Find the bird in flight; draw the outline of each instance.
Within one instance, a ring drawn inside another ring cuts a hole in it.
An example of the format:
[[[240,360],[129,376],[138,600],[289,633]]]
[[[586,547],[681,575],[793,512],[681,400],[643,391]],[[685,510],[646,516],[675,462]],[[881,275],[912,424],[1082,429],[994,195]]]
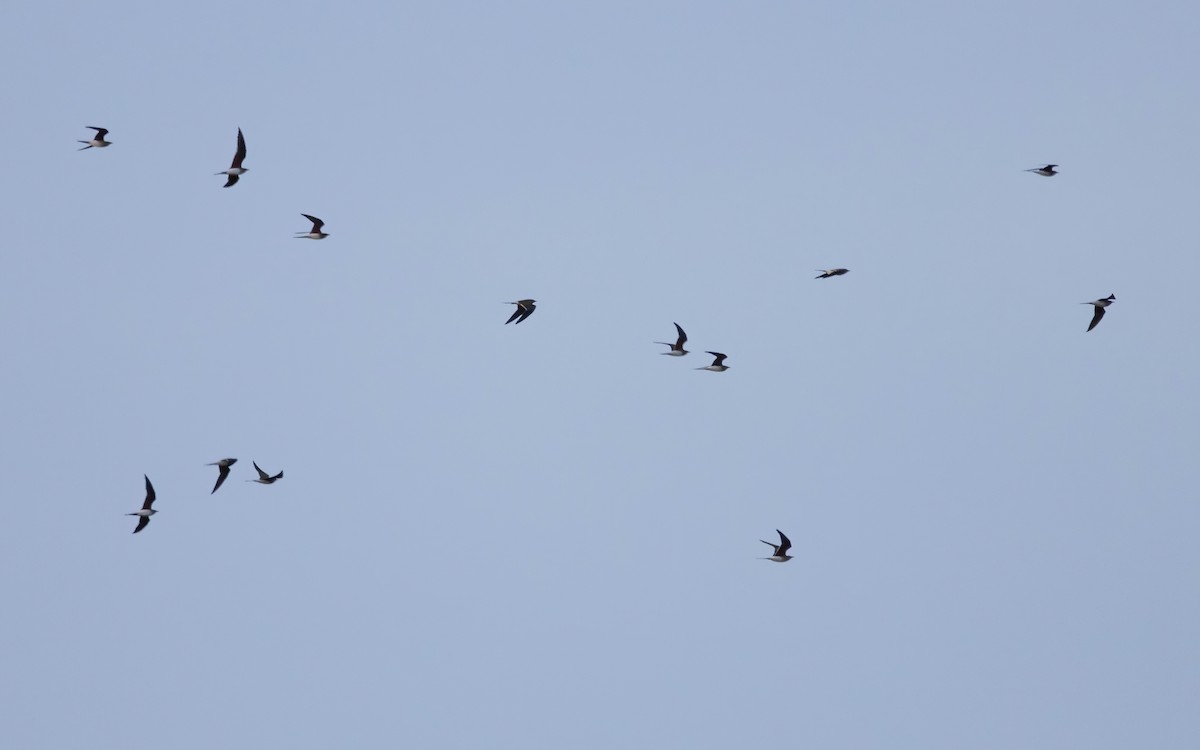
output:
[[[697,368],[699,370],[706,370],[718,372],[722,372],[730,368],[723,364],[728,355],[716,352],[709,351],[705,353],[715,356],[715,358],[712,364],[708,366]]]
[[[133,533],[137,533],[143,530],[148,524],[151,516],[158,512],[151,507],[156,498],[155,491],[148,477],[144,475],[146,491],[146,496],[141,510],[131,513],[125,515],[139,516],[139,521]]]
[[[272,476],[263,471],[257,464],[256,462],[252,462],[259,476],[257,479],[247,480],[263,484],[271,484],[283,477],[283,471],[280,471],[277,475]]]
[[[76,150],[85,150],[91,148],[103,148],[109,146],[112,142],[105,140],[105,136],[110,132],[107,129],[94,126],[85,126],[96,131],[93,138],[87,141],[81,140],[77,141],[86,145]]]
[[[531,299],[518,300],[520,301],[505,303],[517,305],[516,309],[510,318],[506,321],[506,325],[514,321],[518,324],[530,316],[536,309],[535,300]]]
[[[1042,167],[1024,170],[1043,176],[1050,177],[1057,175],[1056,167],[1059,165],[1053,164],[1048,164]]]
[[[1115,293],[1106,298],[1100,299],[1090,302],[1080,303],[1083,304],[1089,304],[1095,306],[1095,312],[1087,330],[1089,332],[1096,327],[1105,314],[1105,308],[1112,304],[1115,300]]]
[[[219,474],[215,484],[210,494],[214,494],[224,482],[230,473],[230,467],[237,462],[237,458],[226,458],[216,462],[206,464],[212,466],[217,466],[219,470]]]
[[[690,352],[682,348],[688,339],[686,334],[678,323],[674,323],[678,336],[677,341],[673,344],[666,342],[653,342],[657,344],[666,345],[671,348],[668,351],[660,353],[664,355],[675,356],[684,356]]]
[[[232,186],[238,182],[240,176],[249,170],[242,166],[244,160],[246,156],[246,146],[244,137],[239,126],[238,135],[237,149],[229,169],[215,174],[220,175],[227,175],[228,179],[224,187],[227,188]]]
[[[813,278],[820,279],[843,275],[849,272],[849,269],[841,268],[836,268],[827,270],[817,269],[821,275]]]
[[[307,232],[298,232],[296,238],[306,238],[316,240],[320,240],[325,238],[330,235],[322,231],[325,222],[313,216],[306,214],[300,214],[313,223],[312,229]]]
[[[777,530],[781,542],[777,545],[763,540],[759,540],[773,548],[774,552],[772,556],[763,559],[782,563],[788,561],[794,557],[785,553],[793,546],[787,536],[781,531]]]

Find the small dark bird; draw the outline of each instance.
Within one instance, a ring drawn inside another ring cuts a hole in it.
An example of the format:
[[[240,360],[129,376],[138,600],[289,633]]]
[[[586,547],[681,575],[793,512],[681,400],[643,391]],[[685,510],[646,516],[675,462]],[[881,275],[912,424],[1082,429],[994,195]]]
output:
[[[682,348],[688,339],[686,334],[678,323],[674,323],[678,336],[677,341],[673,344],[666,342],[653,342],[657,344],[667,345],[671,349],[666,352],[660,352],[664,355],[675,356],[684,356],[690,352]]]
[[[218,175],[227,175],[228,179],[224,187],[227,188],[232,186],[238,182],[240,176],[249,170],[242,166],[244,160],[246,156],[246,146],[244,137],[240,128],[238,128],[238,136],[237,149],[230,168],[222,172],[214,173]]]
[[[94,126],[85,126],[96,131],[93,138],[87,141],[79,140],[80,143],[87,144],[79,150],[85,150],[91,148],[103,148],[109,146],[112,142],[105,140],[105,136],[110,132],[107,129]]]
[[[773,556],[762,559],[783,563],[788,561],[794,557],[786,554],[792,545],[787,536],[782,531],[776,530],[781,540],[778,545],[762,540],[761,541],[774,549]]]
[[[705,353],[712,354],[715,358],[712,364],[708,366],[697,368],[699,370],[706,370],[718,372],[722,372],[730,368],[722,363],[728,357],[725,354],[716,352],[709,351]]]
[[[836,268],[827,270],[817,269],[821,273],[816,279],[826,278],[843,275],[849,272],[849,269],[841,268]]]
[[[506,325],[514,321],[518,324],[530,316],[536,309],[535,300],[531,299],[518,300],[520,301],[505,303],[517,305],[516,309],[510,318],[506,321]]]
[[[325,222],[313,216],[306,214],[300,214],[313,223],[312,229],[307,232],[298,232],[296,238],[306,238],[316,240],[320,240],[325,238],[330,235],[321,231]]]
[[[143,530],[148,524],[151,516],[158,512],[151,507],[156,498],[154,489],[148,477],[144,475],[146,491],[146,496],[141,510],[131,513],[125,515],[139,516],[139,521],[133,533],[137,533]]]
[[[257,479],[247,480],[263,484],[271,484],[283,477],[283,471],[281,471],[272,477],[265,472],[254,462],[252,462],[259,476]]]
[[[219,475],[213,488],[210,494],[214,494],[224,482],[230,473],[230,467],[236,463],[238,459],[234,458],[226,458],[217,462],[206,464],[212,466],[217,466],[219,470]]]
[[[1053,164],[1048,164],[1042,167],[1024,170],[1043,176],[1052,177],[1059,173],[1054,169],[1059,165]]]
[[[1105,314],[1105,308],[1115,302],[1115,294],[1110,294],[1109,297],[1080,304],[1089,304],[1095,306],[1095,312],[1087,330],[1089,332],[1096,327]]]

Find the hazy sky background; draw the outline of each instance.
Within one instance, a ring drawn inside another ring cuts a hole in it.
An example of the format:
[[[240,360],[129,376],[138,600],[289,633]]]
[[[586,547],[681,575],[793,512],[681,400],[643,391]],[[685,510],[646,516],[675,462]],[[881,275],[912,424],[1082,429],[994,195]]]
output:
[[[0,291],[5,522],[0,533],[0,739],[10,748],[590,748],[1187,749],[1200,742],[1200,553],[1196,199],[1200,10],[1195,3],[805,3],[613,2],[597,3],[8,3],[0,34],[5,239]],[[247,173],[235,188],[221,189],[240,125],[248,141]],[[132,537],[146,473],[156,485],[160,513]],[[762,561],[777,527],[791,536],[797,558],[785,566]],[[304,211],[326,219],[327,241],[295,241]],[[690,335],[688,358],[659,356],[676,320]],[[110,128],[111,148],[75,151],[89,124]],[[538,311],[518,327],[502,324],[518,298],[537,298]],[[1084,302],[1113,293],[1118,300],[1094,332]],[[728,353],[728,373],[699,372],[707,348]],[[211,460],[241,459],[215,496]],[[253,461],[285,479],[252,487]],[[835,266],[852,273],[816,282],[813,269]],[[1051,180],[1021,170],[1058,162]]]

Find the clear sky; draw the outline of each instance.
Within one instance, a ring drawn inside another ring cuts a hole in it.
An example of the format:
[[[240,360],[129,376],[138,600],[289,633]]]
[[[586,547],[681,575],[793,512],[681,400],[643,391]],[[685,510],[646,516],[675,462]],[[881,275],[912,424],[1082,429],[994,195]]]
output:
[[[887,748],[891,750],[1189,749],[1200,743],[1200,553],[1196,199],[1200,12],[1195,3],[717,3],[711,2],[15,3],[0,23],[4,225],[0,304],[4,523],[0,532],[0,741],[9,748]],[[248,175],[221,189],[239,126],[248,138]],[[144,475],[156,483],[159,515],[133,537]],[[792,537],[796,559],[783,566],[761,560],[777,528]],[[690,333],[687,358],[661,357],[676,320]],[[295,240],[305,212],[326,219],[326,241]],[[510,300],[531,297],[539,308],[524,324],[505,326]],[[75,151],[91,124],[110,129],[111,148]],[[1085,301],[1113,294],[1117,301],[1092,333]],[[212,496],[216,459],[239,457],[230,480]],[[705,349],[728,353],[729,372],[702,372]],[[286,477],[270,487],[250,483],[253,461]],[[1024,171],[1050,161],[1062,166],[1050,180]],[[814,269],[836,266],[851,273],[818,282]]]

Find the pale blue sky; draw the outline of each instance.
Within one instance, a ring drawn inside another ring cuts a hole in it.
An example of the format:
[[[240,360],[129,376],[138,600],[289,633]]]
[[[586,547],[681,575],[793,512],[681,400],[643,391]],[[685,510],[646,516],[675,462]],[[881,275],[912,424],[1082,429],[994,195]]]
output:
[[[10,3],[0,28],[5,263],[0,285],[6,522],[0,532],[0,741],[12,748],[592,748],[1187,749],[1200,742],[1200,556],[1197,493],[1196,197],[1200,12],[1194,3],[608,3]],[[249,172],[234,189],[221,189],[239,125],[247,135]],[[145,472],[156,483],[159,513],[143,533],[131,536]],[[761,561],[777,527],[791,535],[797,559],[784,566]],[[675,320],[688,330],[690,357],[660,357]],[[295,241],[304,211],[326,219],[327,241]],[[75,151],[89,124],[110,128],[111,148]],[[1082,302],[1111,294],[1118,300],[1094,332]],[[539,310],[517,328],[502,301],[536,297]],[[227,485],[210,497],[215,459],[240,458]],[[728,353],[728,373],[697,372],[708,348]],[[249,483],[252,460],[286,477],[270,488]],[[1052,180],[1021,171],[1048,162],[1062,165]],[[851,274],[815,282],[813,269],[835,266]]]

